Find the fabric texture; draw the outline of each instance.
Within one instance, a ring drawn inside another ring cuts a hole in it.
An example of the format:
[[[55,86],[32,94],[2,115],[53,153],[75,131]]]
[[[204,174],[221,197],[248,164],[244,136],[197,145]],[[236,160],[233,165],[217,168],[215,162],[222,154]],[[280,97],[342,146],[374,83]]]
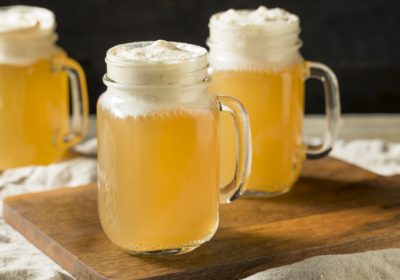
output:
[[[339,279],[360,280],[373,280],[377,279],[388,280],[397,280],[400,276],[400,249],[385,249],[387,250],[369,251],[361,253],[338,255],[326,255],[309,258],[294,264],[271,269],[255,274],[245,279],[248,280],[284,280],[288,279],[305,280],[335,280]]]
[[[383,176],[390,176],[400,174],[400,143],[393,143],[378,139],[361,139],[359,140],[353,140],[349,141],[341,140],[336,141],[335,146],[330,155],[331,156],[350,163],[372,172],[376,173]]]
[[[43,191],[61,187],[71,187],[96,182],[97,172],[96,158],[80,157],[46,166],[34,166],[11,169],[4,171],[0,174],[0,206],[1,210],[0,217],[0,279],[19,279],[23,280],[27,279],[40,280],[58,280],[73,279],[70,275],[7,224],[5,222],[2,216],[2,202],[4,197],[23,193]],[[90,155],[96,147],[96,141],[92,141],[81,144],[77,147],[82,154],[88,152]]]

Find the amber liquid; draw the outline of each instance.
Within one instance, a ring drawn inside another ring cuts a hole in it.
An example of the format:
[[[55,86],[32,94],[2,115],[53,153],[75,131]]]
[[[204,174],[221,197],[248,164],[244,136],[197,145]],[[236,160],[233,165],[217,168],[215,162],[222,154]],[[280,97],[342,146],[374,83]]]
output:
[[[128,252],[139,253],[163,251],[180,252],[189,251],[210,239],[216,230],[218,222],[219,184],[219,136],[217,113],[210,110],[167,110],[142,115],[119,118],[103,108],[99,102],[97,114],[98,138],[99,183],[99,213],[103,229],[112,242]]]
[[[68,127],[68,84],[66,74],[53,71],[49,59],[44,59],[32,64],[23,66],[0,64],[0,170],[8,168],[26,165],[46,164],[60,158],[66,150],[56,144],[67,131]]]
[[[255,192],[262,192],[268,195],[275,195],[286,192],[298,178],[301,170],[301,162],[304,156],[302,141],[302,128],[304,101],[304,65],[300,63],[292,67],[278,70],[253,71],[218,71],[212,74],[211,92],[221,95],[222,94],[235,96],[244,104],[249,113],[252,136],[252,169],[250,179],[247,185],[247,190]],[[234,173],[235,155],[234,128],[232,120],[228,117],[221,115],[221,181],[223,186],[230,181]]]

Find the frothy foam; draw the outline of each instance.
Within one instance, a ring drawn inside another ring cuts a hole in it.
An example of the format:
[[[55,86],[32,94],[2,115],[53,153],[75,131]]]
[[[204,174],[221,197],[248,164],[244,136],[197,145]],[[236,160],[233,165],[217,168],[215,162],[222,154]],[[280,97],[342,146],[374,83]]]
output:
[[[142,85],[161,85],[188,84],[198,82],[204,79],[207,75],[207,67],[208,63],[207,56],[207,50],[201,47],[190,44],[174,42],[169,42],[162,40],[151,42],[137,42],[118,45],[110,49],[107,53],[106,59],[107,67],[107,76],[108,78],[121,84]]]
[[[55,27],[55,19],[54,14],[50,11],[46,9],[42,8],[25,6],[10,6],[6,7],[0,8],[0,36],[9,35],[32,36],[38,33],[48,33],[53,31]]]
[[[106,59],[107,71],[104,81],[108,88],[106,92],[100,97],[99,102],[102,108],[110,112],[116,117],[121,118],[145,115],[158,110],[174,110],[181,107],[185,108],[200,109],[208,108],[210,101],[206,92],[208,84],[204,81],[207,76],[208,65],[207,50],[195,45],[160,40],[152,42],[135,42],[115,46],[108,51]]]
[[[119,58],[123,58],[131,60],[139,61],[160,62],[173,62],[191,59],[198,57],[205,54],[207,52],[202,48],[194,47],[191,45],[179,43],[174,43],[163,40],[158,40],[148,45],[140,47],[134,47],[131,45],[124,45],[118,46],[112,50],[112,54]]]
[[[211,101],[208,97],[208,88],[205,83],[202,88],[172,89],[157,89],[153,88],[149,89],[142,88],[138,89],[132,93],[127,90],[121,90],[110,88],[100,97],[98,102],[102,109],[114,115],[115,117],[120,118],[143,116],[159,111],[171,111],[179,109],[196,110],[209,110],[209,108],[213,108]]]
[[[300,29],[299,24],[299,19],[297,16],[279,8],[269,9],[263,6],[255,10],[230,10],[213,15],[210,19],[209,27],[210,35],[207,43],[210,48],[209,60],[213,69],[258,69],[287,67],[288,65],[299,61],[299,57],[298,50],[301,45],[299,38]]]
[[[42,57],[47,57],[53,53],[55,49],[54,43],[58,36],[54,33],[55,25],[55,18],[52,12],[44,8],[25,6],[9,6],[0,8],[0,63],[21,64],[28,64]]]
[[[237,10],[231,9],[225,12],[219,13],[213,16],[211,20],[214,23],[226,24],[240,26],[257,26],[280,22],[286,22],[286,23],[299,21],[296,15],[290,13],[283,9],[279,8],[275,8],[269,9],[264,6],[260,6],[257,10]]]
[[[23,14],[18,14],[10,13],[9,11],[3,12],[5,11],[0,11],[0,35],[10,34],[18,32],[18,33],[26,31],[31,31],[37,29],[40,25],[40,24],[36,19],[29,15]]]

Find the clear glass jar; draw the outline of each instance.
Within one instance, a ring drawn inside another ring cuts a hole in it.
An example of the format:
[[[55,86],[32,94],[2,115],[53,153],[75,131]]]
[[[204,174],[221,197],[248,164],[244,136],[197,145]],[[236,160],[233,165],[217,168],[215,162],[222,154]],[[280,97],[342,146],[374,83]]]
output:
[[[48,164],[61,158],[69,147],[80,141],[86,132],[88,113],[88,105],[85,75],[79,64],[67,57],[66,53],[55,44],[57,38],[54,15],[51,11],[41,8],[25,6],[11,6],[0,8],[0,130],[2,134],[0,138],[0,170],[8,168],[26,165]],[[69,114],[69,91],[71,95],[72,120],[70,125]]]
[[[298,17],[280,9],[268,9],[261,7],[257,10],[231,10],[213,15],[209,22],[210,34],[207,43],[210,49],[209,59],[212,75],[211,92],[217,94],[221,92],[237,97],[247,107],[251,124],[253,152],[252,172],[247,187],[247,195],[275,196],[288,192],[299,176],[304,158],[319,158],[327,155],[331,149],[337,134],[340,115],[340,106],[338,82],[333,72],[326,66],[320,63],[304,61],[299,51],[302,43],[299,38],[300,29]],[[318,79],[323,83],[327,118],[324,142],[319,146],[303,145],[302,130],[304,108],[304,95],[305,81],[308,77]],[[221,117],[222,126],[221,137],[223,144],[221,166],[222,183],[229,181],[234,171],[235,148],[232,140],[233,126],[230,119]]]
[[[159,44],[162,40],[155,42],[138,42],[115,46],[106,53],[107,72],[103,80],[107,87],[106,92],[101,95],[97,106],[98,154],[98,193],[99,213],[102,226],[106,234],[112,242],[127,252],[141,254],[176,254],[188,252],[196,248],[213,236],[218,226],[219,200],[224,203],[232,201],[243,191],[243,185],[248,176],[250,165],[251,146],[247,115],[241,104],[233,98],[225,97],[215,97],[208,92],[209,79],[207,75],[207,51],[203,48],[185,43],[168,43],[181,49],[194,52],[197,56],[190,59],[157,61],[149,60],[137,60],[118,56],[118,50],[134,51]],[[235,179],[219,191],[220,182],[219,165],[219,119],[220,111],[226,111],[232,114],[237,129],[239,154]]]

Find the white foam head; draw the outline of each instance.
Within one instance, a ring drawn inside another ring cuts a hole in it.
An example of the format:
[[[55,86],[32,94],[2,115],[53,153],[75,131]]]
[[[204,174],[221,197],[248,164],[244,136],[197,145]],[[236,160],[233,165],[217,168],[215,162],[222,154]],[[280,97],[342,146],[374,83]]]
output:
[[[279,8],[269,9],[261,5],[257,10],[230,10],[214,14],[210,19],[209,25],[210,35],[207,42],[210,48],[210,63],[213,68],[264,68],[265,64],[275,65],[282,64],[287,64],[296,59],[298,48],[302,45],[299,39],[300,27],[300,20],[297,16]]]
[[[148,44],[140,44],[142,45],[131,44],[121,45],[116,47],[111,50],[112,54],[120,58],[132,60],[139,61],[171,63],[175,63],[180,61],[198,58],[200,56],[204,55],[205,51],[204,49],[193,45],[181,43],[174,43],[163,40],[158,40]]]
[[[296,15],[290,13],[283,9],[279,8],[273,8],[269,9],[264,6],[260,6],[257,10],[236,10],[232,9],[222,12],[213,15],[210,20],[210,24],[218,26],[222,28],[242,28],[246,29],[255,28],[261,28],[265,32],[271,32],[275,29],[280,29],[285,28],[290,29],[298,27],[299,19]]]
[[[207,50],[199,46],[183,43],[173,42],[169,42],[162,40],[156,41],[128,43],[116,46],[108,50],[106,58],[107,68],[107,77],[112,80],[120,84],[143,85],[160,85],[183,84],[188,84],[202,81],[207,75],[207,68],[208,64],[207,55]]]
[[[210,101],[207,94],[208,83],[204,81],[208,75],[208,62],[206,49],[195,45],[159,40],[146,42],[137,42],[118,45],[108,50],[106,58],[107,68],[107,73],[104,78],[105,84],[109,87],[99,100],[99,104],[115,116],[120,118],[144,115],[162,109],[170,110],[182,107],[196,109],[206,109]]]
[[[47,57],[53,53],[55,49],[54,43],[57,38],[55,31],[55,16],[51,11],[43,8],[27,6],[19,6],[14,6],[0,7],[0,63],[21,64],[29,64],[40,58]]]

